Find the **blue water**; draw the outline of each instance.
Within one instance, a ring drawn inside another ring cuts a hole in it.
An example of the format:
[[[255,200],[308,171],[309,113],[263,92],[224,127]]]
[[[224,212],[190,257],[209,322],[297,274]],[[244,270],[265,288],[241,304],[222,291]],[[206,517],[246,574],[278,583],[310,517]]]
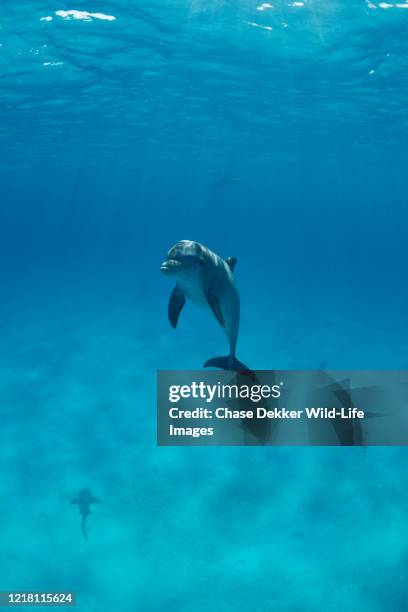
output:
[[[224,337],[212,317],[187,304],[176,332],[167,322],[167,303],[172,285],[158,270],[167,250],[180,239],[198,240],[224,257],[236,256],[242,310],[238,357],[252,368],[406,368],[407,254],[406,164],[408,83],[408,6],[404,2],[240,0],[75,1],[3,0],[0,25],[0,251],[2,332],[0,338],[0,590],[76,590],[78,611],[305,611],[393,612],[406,609],[406,573],[408,564],[406,451],[396,448],[156,448],[156,369],[200,369],[206,359],[228,352]],[[104,502],[91,508],[88,543],[82,538],[78,511],[69,501],[85,486]]]

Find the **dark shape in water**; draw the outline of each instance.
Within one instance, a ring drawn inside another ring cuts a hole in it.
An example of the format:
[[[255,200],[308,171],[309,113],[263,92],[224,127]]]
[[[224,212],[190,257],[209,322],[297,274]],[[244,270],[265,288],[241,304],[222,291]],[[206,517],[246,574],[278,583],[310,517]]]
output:
[[[91,493],[89,488],[84,488],[79,491],[78,496],[73,499],[71,503],[79,505],[79,511],[82,517],[81,524],[81,528],[84,539],[87,540],[86,521],[87,518],[90,513],[90,508],[91,504],[96,503],[101,503],[101,500],[94,497]]]
[[[325,406],[330,405],[331,408],[351,407],[353,404],[352,400],[349,380],[336,381],[327,371],[318,371],[315,386],[309,393],[307,399],[307,405],[312,406]],[[309,434],[312,444],[324,444],[327,438],[325,431],[327,427],[332,427],[336,438],[340,445],[349,446],[359,446],[363,445],[363,436],[361,424],[358,420],[352,419],[342,419],[337,417],[329,421],[317,419],[308,421],[309,430]]]
[[[268,443],[272,436],[274,434],[278,424],[275,420],[273,423],[270,419],[258,418],[256,416],[252,419],[244,419],[241,423],[244,431],[254,436],[260,446]],[[251,384],[262,385],[262,382],[256,374],[252,371],[242,373],[238,373],[236,379],[236,383],[238,386]],[[249,410],[254,409],[252,405],[248,403],[248,400],[244,400],[240,398],[238,401],[238,410]],[[270,386],[275,383],[275,374],[272,372],[268,372],[267,382]],[[263,399],[263,406],[268,410],[271,408],[270,403],[267,399]],[[246,379],[250,377],[250,382]]]
[[[214,190],[222,190],[228,187],[244,183],[243,179],[234,176],[228,175],[220,175],[214,179],[211,183],[211,188]]]
[[[338,381],[333,378],[328,371],[318,371],[319,379],[319,385],[309,394],[308,401],[309,405],[323,405],[327,404],[327,398],[331,398],[332,402],[329,406],[339,408],[343,407],[347,408],[361,405],[363,407],[367,406],[377,407],[378,402],[379,390],[376,386],[355,387],[351,388],[349,379],[345,379]],[[334,430],[337,439],[342,446],[365,446],[362,424],[359,419],[345,419],[337,417],[334,419],[330,419],[330,423]],[[320,430],[325,423],[309,420],[309,430],[312,438],[318,443],[326,438],[325,434]],[[370,419],[384,417],[388,415],[386,413],[375,410],[368,411],[364,408],[365,419]]]

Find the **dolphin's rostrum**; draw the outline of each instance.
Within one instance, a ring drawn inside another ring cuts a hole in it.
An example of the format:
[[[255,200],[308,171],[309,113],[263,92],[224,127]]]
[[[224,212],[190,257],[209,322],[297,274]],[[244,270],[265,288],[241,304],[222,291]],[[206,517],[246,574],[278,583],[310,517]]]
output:
[[[229,370],[246,371],[250,369],[238,360],[235,355],[238,334],[240,313],[240,305],[239,296],[233,275],[233,271],[237,260],[231,257],[224,260],[205,246],[197,242],[188,240],[182,240],[173,246],[169,251],[166,259],[161,266],[161,270],[164,274],[173,276],[176,282],[169,301],[168,314],[171,325],[176,328],[180,313],[187,299],[200,306],[209,307],[228,337],[230,351],[228,356],[211,358],[203,365]]]
[[[81,526],[83,537],[87,540],[86,520],[90,512],[90,505],[94,503],[100,503],[101,501],[92,495],[89,488],[84,488],[79,491],[77,496],[72,500],[71,504],[78,504],[79,512],[82,517],[81,522]]]

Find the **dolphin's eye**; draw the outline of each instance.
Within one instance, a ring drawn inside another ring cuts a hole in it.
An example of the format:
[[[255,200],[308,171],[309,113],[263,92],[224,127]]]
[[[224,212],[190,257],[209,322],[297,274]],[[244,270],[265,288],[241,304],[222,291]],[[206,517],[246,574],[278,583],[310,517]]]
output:
[[[204,262],[201,258],[200,260],[200,264],[198,265],[203,266],[204,264]]]

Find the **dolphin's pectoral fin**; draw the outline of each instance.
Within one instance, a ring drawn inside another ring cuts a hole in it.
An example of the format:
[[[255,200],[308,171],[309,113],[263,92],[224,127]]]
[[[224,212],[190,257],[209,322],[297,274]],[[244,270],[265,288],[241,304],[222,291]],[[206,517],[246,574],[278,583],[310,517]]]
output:
[[[174,329],[176,328],[181,311],[185,303],[185,297],[182,291],[176,286],[173,290],[171,294],[168,306],[168,315],[170,323]]]
[[[213,313],[219,322],[223,327],[226,327],[226,323],[223,314],[217,297],[210,291],[209,290],[206,294],[206,298],[208,303],[211,308]]]
[[[225,260],[231,271],[233,271],[237,262],[237,259],[234,257],[229,257]]]
[[[91,501],[91,503],[102,503],[102,501],[101,500],[97,498],[92,496]]]
[[[78,498],[76,498],[78,497],[74,498],[71,500],[71,504],[78,504],[79,502],[78,503]]]

